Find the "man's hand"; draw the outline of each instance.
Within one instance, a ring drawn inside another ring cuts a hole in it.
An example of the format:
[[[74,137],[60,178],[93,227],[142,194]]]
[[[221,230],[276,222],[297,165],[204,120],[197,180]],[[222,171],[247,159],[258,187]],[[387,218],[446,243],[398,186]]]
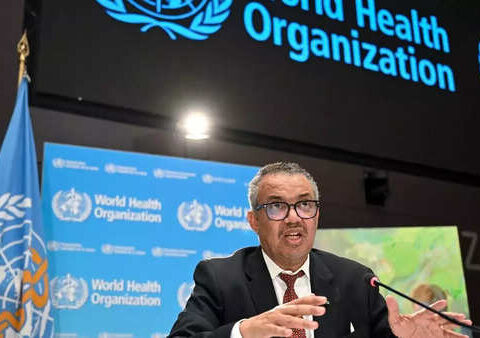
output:
[[[305,315],[322,316],[326,311],[324,306],[328,300],[324,297],[312,295],[299,298],[292,301],[276,307],[271,310],[245,320],[240,323],[240,331],[243,338],[251,338],[270,337],[274,336],[281,337],[289,337],[292,333],[292,328],[301,329],[317,329],[319,324],[315,321],[305,319],[301,317]]]
[[[388,321],[393,332],[397,337],[406,338],[468,338],[468,336],[452,331],[458,326],[425,309],[419,311],[408,315],[400,315],[398,304],[394,297],[387,295],[386,300],[388,311]],[[471,325],[472,321],[465,319],[465,314],[455,313],[450,313],[446,312],[445,314],[466,324]],[[439,311],[446,307],[447,303],[446,300],[441,300],[432,304],[431,307]]]

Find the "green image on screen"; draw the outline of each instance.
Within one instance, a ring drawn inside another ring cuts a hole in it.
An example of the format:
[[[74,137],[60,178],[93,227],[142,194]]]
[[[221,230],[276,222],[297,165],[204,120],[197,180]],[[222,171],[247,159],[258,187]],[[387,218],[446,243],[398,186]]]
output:
[[[371,268],[382,282],[425,303],[445,295],[448,301],[448,311],[464,313],[469,317],[469,312],[466,288],[457,228],[456,226],[429,226],[422,227],[355,228],[327,229],[317,229],[314,247],[323,250],[357,261]],[[399,303],[401,313],[411,313],[417,310],[411,302],[394,295]],[[392,292],[380,287],[380,292],[385,296]]]

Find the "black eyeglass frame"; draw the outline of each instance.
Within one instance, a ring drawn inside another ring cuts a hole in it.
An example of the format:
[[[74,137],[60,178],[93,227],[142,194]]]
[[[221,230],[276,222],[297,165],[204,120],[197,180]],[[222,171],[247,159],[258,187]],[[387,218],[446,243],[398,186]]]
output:
[[[276,221],[281,221],[285,220],[288,216],[292,207],[295,211],[298,217],[302,219],[310,219],[315,217],[318,213],[321,206],[321,202],[318,200],[301,200],[292,204],[282,201],[275,201],[261,204],[254,208],[255,211],[258,211],[262,209],[265,209],[267,217],[271,220]],[[284,218],[280,219],[272,219],[269,215],[267,210],[266,208],[270,205],[277,204],[280,203],[288,206],[288,210]],[[297,205],[304,202],[315,202],[316,206],[315,213],[313,216],[309,217],[304,217],[300,216],[297,210]]]

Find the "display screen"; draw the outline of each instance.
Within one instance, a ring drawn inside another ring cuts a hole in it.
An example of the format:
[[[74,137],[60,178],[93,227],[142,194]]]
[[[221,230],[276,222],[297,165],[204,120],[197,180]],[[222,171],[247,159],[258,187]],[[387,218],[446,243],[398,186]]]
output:
[[[458,235],[457,226],[417,226],[410,227],[367,228],[333,229],[318,229],[315,240],[315,247],[362,263],[371,268],[382,282],[400,291],[425,304],[430,304],[437,300],[448,299],[448,311],[469,314],[468,301]],[[418,309],[414,303],[396,296],[398,300],[401,313],[410,313]],[[393,293],[385,288],[380,288],[380,292],[385,296]]]
[[[468,152],[479,143],[480,41],[480,5],[473,1],[459,3],[452,0],[422,1],[334,0],[99,0],[69,2],[57,0],[43,0],[34,83],[36,92],[130,109],[177,120],[187,111],[199,110],[211,115],[217,125],[317,145],[475,174],[480,174],[480,160]]]

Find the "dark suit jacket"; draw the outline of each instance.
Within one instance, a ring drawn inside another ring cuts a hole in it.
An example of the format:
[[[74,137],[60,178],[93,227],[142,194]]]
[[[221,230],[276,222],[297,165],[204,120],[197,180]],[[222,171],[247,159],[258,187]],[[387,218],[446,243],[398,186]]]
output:
[[[262,255],[260,247],[249,247],[240,250],[228,258],[216,258],[202,261],[198,264],[194,273],[195,286],[184,310],[179,315],[168,337],[230,337],[231,329],[238,320],[256,315],[269,310],[278,305],[272,281]],[[313,319],[319,322],[319,328],[315,331],[315,338],[366,337],[395,337],[388,326],[387,311],[384,299],[377,291],[365,282],[364,277],[371,270],[356,262],[322,251],[313,249],[310,254],[310,275],[312,292],[317,295],[326,296],[330,302],[325,315]],[[350,335],[350,322],[356,331]]]

